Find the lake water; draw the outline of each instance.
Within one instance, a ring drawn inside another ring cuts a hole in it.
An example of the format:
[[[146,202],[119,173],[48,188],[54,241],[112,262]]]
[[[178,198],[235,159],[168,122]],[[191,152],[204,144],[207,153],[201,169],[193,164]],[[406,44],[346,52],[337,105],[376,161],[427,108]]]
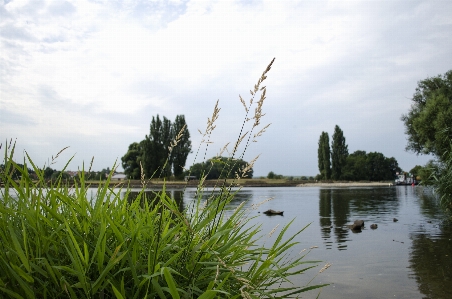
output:
[[[262,224],[262,234],[266,234],[279,224],[278,230],[291,220],[296,219],[289,231],[289,235],[310,223],[309,227],[299,235],[296,241],[301,242],[290,254],[297,255],[304,248],[311,249],[305,260],[323,260],[315,270],[301,276],[294,282],[305,285],[314,275],[318,274],[310,284],[328,283],[332,285],[322,288],[320,298],[452,298],[452,227],[444,218],[443,214],[436,201],[427,190],[419,186],[392,186],[394,187],[350,188],[290,187],[266,188],[243,188],[231,204],[232,208],[245,200],[251,216],[258,216],[251,221]],[[180,201],[181,208],[185,207],[195,198],[196,190],[189,189],[184,192],[173,190],[169,192]],[[365,220],[365,227],[361,232],[355,233],[346,226],[357,219]],[[284,216],[267,216],[261,213],[267,209],[284,210]],[[252,206],[269,198],[274,198],[253,211]],[[328,262],[332,266],[322,273],[317,272]],[[315,298],[318,293],[313,291],[302,298]],[[369,229],[372,223],[378,224],[377,230]],[[264,241],[270,243],[272,239],[264,236]],[[271,238],[276,238],[277,232]]]

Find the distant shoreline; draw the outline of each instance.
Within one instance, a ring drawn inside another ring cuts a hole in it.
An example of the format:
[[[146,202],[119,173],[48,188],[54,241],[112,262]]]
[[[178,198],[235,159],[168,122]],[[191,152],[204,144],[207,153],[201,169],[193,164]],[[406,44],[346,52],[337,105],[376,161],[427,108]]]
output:
[[[395,185],[391,182],[338,182],[326,183],[320,182],[318,183],[312,183],[298,184],[297,187],[369,187],[386,186],[390,186]]]
[[[242,181],[234,182],[233,186],[240,187],[378,187],[391,186],[394,184],[390,181],[384,182],[317,182],[309,181],[305,182],[295,181],[274,181],[268,180],[264,181],[260,180],[246,180]],[[160,188],[164,186],[167,188],[176,188],[197,187],[199,182],[197,181],[184,182],[158,181],[146,182],[146,188]],[[137,188],[142,188],[141,182],[135,180],[133,181],[126,181],[110,182],[110,186]],[[220,186],[222,182],[214,180],[210,181],[205,181],[203,186],[208,187]],[[90,187],[98,187],[100,183],[94,182],[93,183],[89,183]]]
[[[236,187],[381,187],[394,185],[394,183],[390,181],[382,182],[336,182],[332,181],[326,182],[322,182],[308,181],[304,182],[297,180],[270,180],[249,179],[245,180],[241,180],[232,182],[227,182],[226,185],[231,184]],[[188,187],[197,188],[199,181],[193,181],[186,182],[180,181],[166,181],[161,180],[157,181],[146,182],[145,187],[150,189],[155,188],[161,188],[165,185],[165,188],[182,189]],[[138,180],[128,180],[126,181],[110,181],[110,187],[127,188],[127,187],[134,188],[142,188],[142,183]],[[210,187],[221,186],[222,182],[214,180],[207,180],[203,183],[205,187]],[[88,182],[85,184],[92,188],[97,188],[101,183],[97,181]],[[0,183],[0,188],[4,185]]]

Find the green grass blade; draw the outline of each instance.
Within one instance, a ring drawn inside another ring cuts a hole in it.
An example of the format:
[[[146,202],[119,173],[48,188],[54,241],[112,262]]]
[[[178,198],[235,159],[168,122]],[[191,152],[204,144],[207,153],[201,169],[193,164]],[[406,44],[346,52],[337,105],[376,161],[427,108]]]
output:
[[[166,281],[169,288],[170,294],[171,294],[173,299],[180,299],[179,293],[176,286],[176,283],[168,267],[161,268],[163,273]]]

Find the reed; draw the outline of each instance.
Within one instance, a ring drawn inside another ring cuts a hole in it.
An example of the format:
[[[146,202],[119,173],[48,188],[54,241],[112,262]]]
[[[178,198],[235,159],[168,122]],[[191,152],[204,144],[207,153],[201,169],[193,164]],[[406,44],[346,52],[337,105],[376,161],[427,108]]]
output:
[[[297,244],[296,240],[305,227],[293,235],[285,236],[292,221],[277,232],[276,227],[274,242],[269,246],[258,245],[262,234],[259,226],[252,225],[248,216],[242,205],[226,217],[223,212],[238,191],[233,191],[224,180],[206,201],[202,200],[203,189],[202,182],[198,187],[198,196],[185,211],[180,211],[175,200],[167,195],[165,188],[151,195],[143,188],[136,197],[132,196],[130,188],[116,189],[109,186],[113,170],[104,183],[99,185],[96,192],[92,194],[86,179],[83,165],[79,173],[80,181],[71,186],[64,183],[61,176],[54,182],[45,182],[42,169],[36,166],[27,154],[22,168],[14,162],[14,144],[5,145],[4,167],[0,173],[0,179],[3,184],[0,196],[0,294],[10,298],[253,298],[296,298],[301,293],[319,288],[323,285],[290,285],[290,279],[318,265],[318,261],[305,261],[303,255],[288,259],[288,252]],[[213,117],[209,119],[206,137],[210,138],[219,110],[216,105]],[[262,104],[265,93],[257,107],[252,129],[257,126],[262,116]],[[28,172],[28,166],[36,172],[38,179],[33,181]],[[20,180],[13,180],[14,171],[20,175]],[[240,142],[246,134],[241,133],[236,144]],[[259,90],[258,84],[251,93],[256,94]],[[258,82],[263,81],[268,68]],[[230,169],[226,164],[225,171]]]

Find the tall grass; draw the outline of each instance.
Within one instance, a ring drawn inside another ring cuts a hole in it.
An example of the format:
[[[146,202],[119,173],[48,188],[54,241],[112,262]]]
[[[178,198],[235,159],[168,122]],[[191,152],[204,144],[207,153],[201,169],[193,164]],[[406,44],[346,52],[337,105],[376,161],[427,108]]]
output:
[[[234,191],[223,182],[207,201],[202,200],[203,187],[201,182],[198,188],[198,198],[184,211],[180,211],[175,200],[167,195],[164,189],[151,195],[143,188],[138,196],[132,195],[130,188],[116,189],[109,187],[112,171],[104,183],[100,184],[95,194],[91,195],[83,167],[80,172],[80,181],[71,186],[65,184],[60,176],[55,182],[44,181],[43,169],[36,166],[27,154],[22,168],[14,162],[14,145],[5,145],[4,168],[0,174],[3,185],[0,196],[0,296],[12,298],[244,298],[295,298],[301,293],[321,287],[321,285],[295,285],[290,283],[290,279],[319,264],[314,261],[304,261],[304,254],[289,259],[288,252],[297,244],[296,240],[305,227],[293,235],[285,236],[291,222],[281,229],[270,246],[258,245],[261,234],[260,227],[252,225],[242,205],[227,217],[222,213],[238,191]],[[28,167],[33,168],[39,178],[33,181],[28,172]],[[13,172],[19,173],[21,179],[13,180]]]
[[[450,149],[445,152],[437,164],[430,163],[425,167],[427,167],[426,172],[430,172],[430,175],[424,184],[427,185],[432,185],[435,191],[439,196],[441,205],[446,211],[452,220],[452,140],[449,138]]]

